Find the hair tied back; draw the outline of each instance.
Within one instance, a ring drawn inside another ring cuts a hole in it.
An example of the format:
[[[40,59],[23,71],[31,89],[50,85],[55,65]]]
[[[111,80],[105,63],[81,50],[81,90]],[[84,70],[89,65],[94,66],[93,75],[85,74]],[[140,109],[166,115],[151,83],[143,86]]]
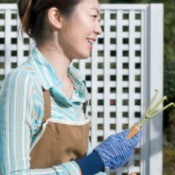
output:
[[[22,32],[26,32],[30,37],[30,31],[29,31],[31,23],[31,19],[32,11],[31,13],[32,9],[32,0],[28,0],[24,6],[24,9],[23,14],[20,15],[21,21],[21,27],[22,31],[20,32],[24,31]]]

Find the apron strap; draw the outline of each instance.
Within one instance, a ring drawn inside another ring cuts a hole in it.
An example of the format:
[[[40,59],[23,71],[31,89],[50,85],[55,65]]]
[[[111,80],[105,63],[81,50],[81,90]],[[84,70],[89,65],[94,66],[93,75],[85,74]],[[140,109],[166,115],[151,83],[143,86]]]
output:
[[[44,117],[42,122],[45,123],[47,119],[51,118],[51,103],[50,92],[49,88],[48,90],[46,90],[42,87],[43,92],[44,96]],[[83,111],[86,116],[86,112],[88,104],[88,99],[87,101],[83,103]]]
[[[50,90],[48,89],[49,90],[45,90],[43,87],[42,90],[43,88],[44,98],[44,114],[43,123],[45,123],[47,119],[51,118],[51,103],[50,94]]]

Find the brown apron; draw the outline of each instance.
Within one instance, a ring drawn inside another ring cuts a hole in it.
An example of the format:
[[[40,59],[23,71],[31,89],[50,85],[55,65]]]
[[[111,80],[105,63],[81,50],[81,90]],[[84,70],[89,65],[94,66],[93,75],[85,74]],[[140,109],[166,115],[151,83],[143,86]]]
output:
[[[90,120],[89,118],[84,121],[68,121],[56,119],[51,118],[51,109],[50,92],[51,91],[48,90],[44,91],[44,101],[45,105],[44,108],[45,116],[44,116],[42,128],[32,146],[30,154],[31,159],[30,162],[30,167],[31,169],[40,168],[48,168],[61,163],[68,162],[72,160],[75,160],[83,157],[87,154],[89,134]]]

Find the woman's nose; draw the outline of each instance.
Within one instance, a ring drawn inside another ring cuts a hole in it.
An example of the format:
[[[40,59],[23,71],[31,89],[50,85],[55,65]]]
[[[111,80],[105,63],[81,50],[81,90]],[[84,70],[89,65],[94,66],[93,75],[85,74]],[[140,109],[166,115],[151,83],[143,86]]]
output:
[[[98,23],[96,27],[95,33],[98,35],[101,35],[103,31],[102,32],[102,28],[99,23]]]

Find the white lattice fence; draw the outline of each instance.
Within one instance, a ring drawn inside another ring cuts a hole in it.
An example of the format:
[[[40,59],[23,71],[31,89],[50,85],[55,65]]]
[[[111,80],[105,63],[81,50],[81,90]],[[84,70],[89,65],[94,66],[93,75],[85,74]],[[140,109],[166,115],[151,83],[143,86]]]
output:
[[[101,23],[104,33],[98,39],[90,58],[79,62],[75,61],[74,64],[81,72],[87,80],[87,85],[91,99],[89,113],[92,117],[91,141],[93,147],[110,135],[131,127],[134,123],[138,122],[143,115],[150,99],[153,95],[154,89],[158,89],[162,95],[163,86],[162,82],[163,66],[163,7],[161,4],[139,5],[129,5],[101,4],[102,19]],[[20,23],[17,14],[16,5],[12,4],[0,4],[0,86],[7,73],[22,63],[26,59],[33,42],[26,36],[22,39],[18,38],[17,29]],[[126,175],[134,171],[139,175],[162,175],[162,118],[158,117],[143,127],[144,135],[141,145],[138,146],[134,154],[127,165],[123,169],[118,169],[111,174]]]

